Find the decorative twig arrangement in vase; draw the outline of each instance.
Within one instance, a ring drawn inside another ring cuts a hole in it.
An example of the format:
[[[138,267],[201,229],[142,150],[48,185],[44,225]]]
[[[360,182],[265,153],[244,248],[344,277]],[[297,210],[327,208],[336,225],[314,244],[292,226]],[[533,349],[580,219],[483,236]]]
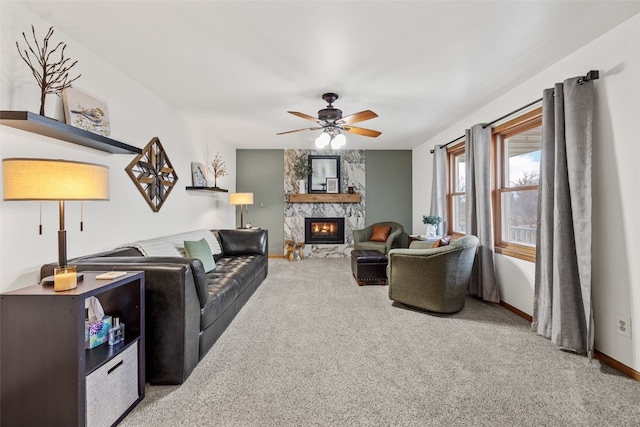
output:
[[[439,223],[443,220],[438,216],[432,215],[426,216],[428,215],[423,215],[423,224],[427,224],[427,236],[430,237],[435,237],[437,234],[438,227]]]
[[[307,194],[306,188],[307,182],[308,177],[313,174],[313,170],[307,156],[303,154],[300,154],[294,159],[292,172],[297,181],[298,185],[299,194]]]
[[[225,161],[223,161],[219,153],[216,153],[208,168],[212,174],[214,178],[214,188],[218,189],[217,182],[217,178],[228,175],[227,174]]]
[[[70,63],[70,59],[64,56],[65,50],[67,46],[65,42],[59,42],[54,48],[50,48],[49,43],[54,31],[53,27],[50,27],[41,46],[36,37],[34,26],[32,24],[32,33],[35,49],[27,39],[26,34],[22,33],[27,48],[21,50],[17,41],[16,46],[21,57],[31,70],[41,90],[39,115],[45,116],[45,100],[47,94],[55,94],[59,96],[63,90],[71,87],[71,83],[79,78],[81,74],[73,78],[69,78],[69,71],[77,64],[77,60]],[[59,55],[59,59],[51,58],[54,54]]]

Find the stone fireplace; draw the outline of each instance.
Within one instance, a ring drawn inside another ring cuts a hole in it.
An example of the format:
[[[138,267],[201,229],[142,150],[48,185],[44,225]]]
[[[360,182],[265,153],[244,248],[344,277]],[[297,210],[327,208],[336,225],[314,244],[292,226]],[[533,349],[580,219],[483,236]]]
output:
[[[330,218],[326,217],[316,218],[312,217],[310,218],[305,218],[305,244],[344,244],[345,240],[345,234],[344,230],[345,218]]]
[[[340,150],[340,188],[342,193],[346,193],[348,187],[352,186],[357,194],[361,195],[361,201],[357,203],[351,202],[331,202],[321,201],[297,202],[293,203],[288,201],[288,195],[298,193],[298,187],[293,170],[295,159],[300,155],[336,155],[334,151],[324,150],[290,149],[284,151],[284,196],[286,202],[284,208],[284,241],[289,239],[299,242],[307,241],[305,218],[314,218],[322,220],[336,218],[340,218],[344,221],[341,240],[335,242],[319,243],[306,243],[303,249],[305,257],[349,257],[353,244],[353,230],[364,228],[366,191],[365,186],[365,150]]]

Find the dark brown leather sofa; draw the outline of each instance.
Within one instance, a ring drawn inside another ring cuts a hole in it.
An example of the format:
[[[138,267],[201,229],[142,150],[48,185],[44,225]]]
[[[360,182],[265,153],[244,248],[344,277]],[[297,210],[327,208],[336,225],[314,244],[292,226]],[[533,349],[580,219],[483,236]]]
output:
[[[266,230],[235,229],[231,230],[211,230],[219,242],[223,253],[216,257],[216,267],[212,272],[205,273],[201,260],[175,256],[143,256],[139,250],[134,248],[120,248],[74,259],[68,263],[77,265],[79,271],[122,271],[133,270],[145,272],[145,298],[146,316],[145,347],[146,381],[155,384],[182,384],[198,363],[207,353],[268,274],[268,234]],[[41,278],[52,274],[55,264],[47,264],[41,268]]]

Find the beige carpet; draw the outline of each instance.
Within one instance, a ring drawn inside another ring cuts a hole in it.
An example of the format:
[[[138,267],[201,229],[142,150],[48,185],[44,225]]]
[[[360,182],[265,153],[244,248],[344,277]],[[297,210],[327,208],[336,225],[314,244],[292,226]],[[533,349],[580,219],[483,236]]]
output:
[[[147,386],[145,400],[123,421],[122,426],[544,426],[640,426],[640,384],[595,361],[553,349],[549,342],[529,331],[529,323],[499,306],[469,298],[463,311],[455,315],[439,316],[413,311],[393,304],[387,297],[387,288],[375,285],[358,287],[350,274],[349,259],[312,259],[291,263],[280,259],[270,260],[269,276],[185,383],[180,386]]]

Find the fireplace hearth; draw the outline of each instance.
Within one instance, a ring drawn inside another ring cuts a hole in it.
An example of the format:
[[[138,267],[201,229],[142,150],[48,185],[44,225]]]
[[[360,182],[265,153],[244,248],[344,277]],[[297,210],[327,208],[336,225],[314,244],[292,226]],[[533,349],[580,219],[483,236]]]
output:
[[[345,218],[305,218],[305,243],[310,244],[344,244],[345,239],[344,226]]]

